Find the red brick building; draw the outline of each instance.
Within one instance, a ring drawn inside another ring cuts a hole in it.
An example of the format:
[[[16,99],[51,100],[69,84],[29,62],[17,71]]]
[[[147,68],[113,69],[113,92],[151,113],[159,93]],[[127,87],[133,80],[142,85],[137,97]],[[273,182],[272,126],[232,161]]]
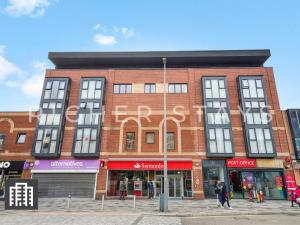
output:
[[[163,72],[162,58],[167,57],[167,134],[169,182],[169,197],[202,198],[214,197],[214,186],[217,181],[224,181],[230,189],[234,198],[248,198],[248,188],[264,192],[267,199],[286,199],[286,192],[284,182],[284,161],[290,154],[285,125],[279,102],[272,68],[263,66],[270,55],[269,50],[242,50],[240,51],[196,51],[174,52],[49,53],[49,59],[55,64],[55,69],[47,70],[41,101],[40,119],[37,125],[30,156],[27,148],[28,160],[34,158],[35,164],[31,169],[32,177],[39,180],[41,196],[62,197],[70,193],[75,196],[81,197],[118,196],[120,180],[125,179],[129,195],[148,196],[147,185],[149,180],[153,180],[156,197],[161,193],[163,162]],[[3,152],[0,159],[6,159],[8,152]]]

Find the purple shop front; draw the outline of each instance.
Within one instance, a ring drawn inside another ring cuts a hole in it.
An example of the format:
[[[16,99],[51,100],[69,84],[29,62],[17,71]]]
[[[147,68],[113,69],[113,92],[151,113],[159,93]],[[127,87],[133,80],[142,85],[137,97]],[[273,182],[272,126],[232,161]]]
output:
[[[73,159],[71,160],[36,160],[33,167],[32,172],[42,171],[45,172],[51,172],[49,171],[58,172],[81,172],[79,173],[88,172],[96,172],[99,170],[100,162],[99,160],[81,160]]]

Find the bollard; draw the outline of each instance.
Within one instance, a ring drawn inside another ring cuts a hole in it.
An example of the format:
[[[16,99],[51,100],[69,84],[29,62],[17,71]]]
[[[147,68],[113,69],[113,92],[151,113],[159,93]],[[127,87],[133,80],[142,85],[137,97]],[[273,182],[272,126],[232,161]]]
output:
[[[104,195],[102,195],[102,203],[101,208],[103,211],[104,207]]]
[[[69,194],[68,197],[68,205],[67,203],[68,210],[70,208],[71,200],[71,194]]]
[[[136,206],[136,195],[134,195],[133,198],[133,207],[135,210]]]

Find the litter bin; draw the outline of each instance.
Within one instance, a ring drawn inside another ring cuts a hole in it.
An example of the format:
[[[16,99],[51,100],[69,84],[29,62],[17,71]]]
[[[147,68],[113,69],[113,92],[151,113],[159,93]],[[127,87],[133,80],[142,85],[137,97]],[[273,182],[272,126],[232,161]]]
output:
[[[159,207],[161,208],[159,208],[162,213],[164,210],[164,194],[160,194],[159,197],[159,204],[160,202]]]

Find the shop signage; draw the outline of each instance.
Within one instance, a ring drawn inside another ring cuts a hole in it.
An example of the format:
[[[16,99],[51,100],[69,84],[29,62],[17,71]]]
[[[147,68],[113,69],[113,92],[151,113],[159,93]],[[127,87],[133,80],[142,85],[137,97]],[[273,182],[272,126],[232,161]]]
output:
[[[0,170],[23,170],[24,164],[25,161],[0,161]]]
[[[296,190],[296,183],[294,175],[286,174],[285,173],[284,178],[285,178],[286,188],[289,194],[290,194],[292,190]]]
[[[33,167],[33,171],[38,170],[47,170],[51,171],[55,170],[62,171],[72,170],[79,171],[93,170],[97,170],[99,169],[100,161],[98,160],[36,160]]]
[[[233,159],[228,159],[226,160],[226,164],[228,168],[256,168],[256,161],[255,159],[241,158],[231,158]]]
[[[107,166],[108,170],[163,170],[164,168],[164,162],[162,161],[108,161]],[[168,161],[168,170],[192,170],[192,161]]]

